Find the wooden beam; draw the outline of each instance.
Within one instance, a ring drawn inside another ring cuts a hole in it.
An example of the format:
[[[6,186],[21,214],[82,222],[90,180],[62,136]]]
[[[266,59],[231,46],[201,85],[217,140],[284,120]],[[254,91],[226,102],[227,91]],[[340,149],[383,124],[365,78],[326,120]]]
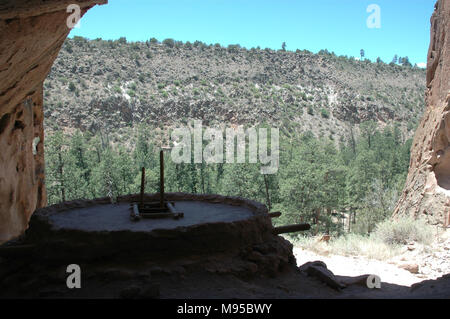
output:
[[[182,213],[173,213],[169,212],[167,213],[142,213],[139,215],[143,218],[150,218],[148,219],[157,218],[172,218],[177,219],[182,217],[185,215]]]
[[[162,208],[158,207],[154,207],[150,208],[146,207],[142,208],[143,207],[139,207],[139,210],[141,214],[144,213],[163,213],[170,212],[166,207]]]
[[[144,202],[143,207],[146,208],[160,208],[160,204],[159,200],[156,202]],[[130,203],[130,206],[132,206],[136,203]],[[141,204],[139,201],[139,205],[141,208]]]
[[[292,224],[294,225],[289,225],[277,227],[273,228],[273,234],[276,235],[285,233],[289,233],[301,231],[305,231],[310,229],[311,228],[310,224]]]
[[[174,206],[174,203],[167,202],[167,206],[171,213],[174,214],[174,218],[177,219],[184,217],[184,213],[177,211],[176,210]]]
[[[280,212],[272,212],[268,214],[270,215],[269,216],[272,218],[280,217],[282,213]]]
[[[131,220],[136,221],[140,219],[141,217],[139,211],[138,204],[133,204],[132,209],[130,215]]]
[[[167,202],[167,206],[170,212],[174,213],[178,213],[177,212],[173,204],[169,202]]]

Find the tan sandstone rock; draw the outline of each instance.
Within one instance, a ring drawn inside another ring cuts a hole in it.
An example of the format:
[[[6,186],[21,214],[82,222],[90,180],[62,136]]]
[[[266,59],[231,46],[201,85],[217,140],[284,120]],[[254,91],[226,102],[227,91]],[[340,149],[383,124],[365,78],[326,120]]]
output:
[[[414,274],[417,274],[419,271],[419,266],[417,264],[403,263],[404,264],[400,264],[399,267],[408,271]]]
[[[0,5],[0,243],[19,235],[27,228],[29,219],[36,208],[43,207],[46,203],[44,164],[43,99],[43,83],[65,39],[70,31],[65,22],[71,13],[67,13],[66,9],[69,4],[79,4],[82,16],[93,5],[106,3],[108,0],[5,0]]]
[[[431,40],[428,54],[427,69],[426,110],[415,135],[411,152],[410,166],[405,188],[394,212],[394,216],[405,215],[416,217],[425,217],[430,223],[435,224],[449,225],[450,219],[450,30],[450,0],[439,0],[435,6],[435,10],[431,18]]]

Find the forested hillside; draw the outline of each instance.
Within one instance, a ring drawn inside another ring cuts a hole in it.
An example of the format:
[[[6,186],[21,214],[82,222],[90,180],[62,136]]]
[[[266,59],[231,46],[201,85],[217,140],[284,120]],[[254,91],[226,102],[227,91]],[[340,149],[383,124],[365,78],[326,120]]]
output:
[[[356,130],[362,121],[373,120],[380,126],[396,121],[406,137],[411,137],[424,108],[425,70],[404,64],[363,61],[336,55],[325,50],[317,54],[306,51],[288,51],[253,48],[245,49],[236,44],[225,47],[218,45],[207,45],[201,42],[185,43],[167,39],[161,43],[154,39],[144,42],[127,42],[125,38],[114,41],[92,40],[77,37],[67,40],[45,83],[45,113],[47,130],[60,128],[76,128],[94,133],[100,130],[112,132],[120,128],[125,130],[140,122],[160,127],[186,123],[190,119],[200,119],[210,126],[223,123],[250,125],[267,122],[290,133],[312,132],[317,136],[337,139],[349,136],[351,126]]]
[[[425,70],[403,64],[363,61],[337,56],[324,50],[317,54],[306,51],[244,49],[237,45],[226,47],[201,43],[182,43],[168,39],[160,43],[155,39],[145,42],[129,43],[123,38],[116,41],[90,40],[76,37],[67,41],[45,84],[47,191],[50,204],[74,199],[110,196],[112,201],[118,195],[139,192],[141,166],[147,168],[147,192],[157,192],[159,175],[158,156],[161,145],[167,144],[171,128],[191,124],[194,119],[201,119],[204,125],[226,127],[232,125],[275,127],[280,128],[280,165],[276,175],[261,175],[259,164],[174,164],[166,154],[166,192],[215,193],[246,197],[265,203],[273,210],[283,211],[281,223],[305,221],[313,223],[315,231],[342,232],[350,230],[366,233],[371,232],[375,224],[391,214],[393,206],[404,183],[409,162],[410,138],[423,110]]]
[[[170,153],[166,155],[166,192],[215,193],[249,198],[265,203],[273,210],[283,211],[281,222],[312,222],[318,230],[337,232],[349,231],[347,225],[344,229],[343,219],[356,217],[355,230],[369,233],[376,223],[391,214],[393,206],[404,183],[408,166],[411,141],[402,142],[400,130],[396,127],[387,127],[382,130],[377,130],[374,122],[364,122],[362,137],[337,145],[329,139],[319,139],[308,133],[298,136],[280,136],[280,164],[277,174],[261,175],[260,164],[174,164],[170,159]],[[138,130],[137,142],[134,149],[121,144],[113,145],[100,136],[77,131],[70,137],[59,131],[46,139],[47,187],[50,204],[74,199],[110,196],[112,201],[119,195],[139,192],[140,178],[140,167],[147,167],[146,192],[159,192],[159,153],[160,145],[156,143],[155,131],[142,124]]]

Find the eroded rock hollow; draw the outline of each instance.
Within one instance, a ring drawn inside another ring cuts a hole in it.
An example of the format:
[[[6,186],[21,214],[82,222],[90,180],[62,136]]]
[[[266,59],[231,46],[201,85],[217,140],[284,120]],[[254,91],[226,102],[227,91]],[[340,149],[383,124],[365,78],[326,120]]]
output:
[[[35,209],[46,205],[44,164],[43,97],[43,83],[65,39],[70,31],[66,22],[72,12],[67,13],[67,5],[76,3],[80,9],[80,17],[89,9],[97,4],[104,4],[108,0],[91,0],[87,1],[73,0],[7,0],[0,3],[0,171],[0,243],[19,235],[26,229],[31,215]]]
[[[426,97],[427,107],[415,135],[411,152],[410,166],[405,187],[394,214],[396,216],[407,214],[416,217],[425,216],[428,221],[433,224],[449,225],[450,219],[450,0],[439,0],[435,6],[435,10],[431,18],[431,37],[427,65],[427,82]]]

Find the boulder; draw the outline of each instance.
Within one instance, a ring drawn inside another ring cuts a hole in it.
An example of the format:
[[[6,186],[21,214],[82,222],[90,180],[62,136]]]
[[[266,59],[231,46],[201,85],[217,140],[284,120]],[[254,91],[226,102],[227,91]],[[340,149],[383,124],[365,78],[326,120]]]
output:
[[[417,264],[409,263],[402,263],[404,264],[400,264],[399,267],[408,271],[414,274],[417,274],[419,271],[419,266]]]
[[[336,277],[331,271],[327,269],[327,267],[325,263],[321,261],[312,261],[314,262],[309,262],[299,267],[299,270],[306,273],[309,276],[314,277],[321,281],[330,287],[334,289],[339,290],[345,288],[346,286],[336,278]]]

